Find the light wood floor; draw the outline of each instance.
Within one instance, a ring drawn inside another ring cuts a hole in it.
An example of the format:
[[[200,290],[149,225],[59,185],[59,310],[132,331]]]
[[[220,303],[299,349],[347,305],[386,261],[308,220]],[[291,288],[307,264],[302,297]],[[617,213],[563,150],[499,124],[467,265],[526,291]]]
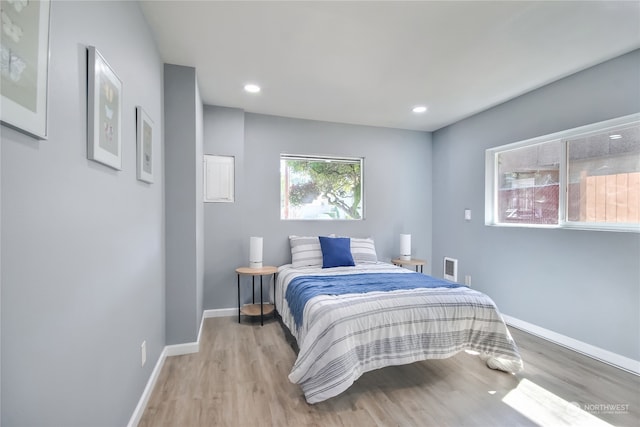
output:
[[[281,325],[277,320],[269,320],[262,328],[259,323],[237,323],[237,317],[205,319],[199,353],[167,358],[139,426],[402,426],[475,426],[596,425],[637,426],[640,419],[640,378],[515,329],[511,329],[525,362],[525,372],[514,375],[488,369],[478,357],[463,353],[445,360],[431,360],[403,366],[390,367],[367,373],[343,394],[316,405],[307,404],[299,387],[289,382],[287,376],[297,356],[287,341]]]

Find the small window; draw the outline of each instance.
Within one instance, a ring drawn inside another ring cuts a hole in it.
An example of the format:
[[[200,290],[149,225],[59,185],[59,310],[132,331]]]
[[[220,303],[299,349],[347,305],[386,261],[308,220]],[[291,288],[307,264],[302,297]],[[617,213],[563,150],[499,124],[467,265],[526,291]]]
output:
[[[363,158],[349,158],[317,157],[282,154],[281,159],[281,219],[294,220],[361,220],[363,216]]]
[[[490,225],[541,227],[554,227],[622,231],[640,231],[640,115],[637,114],[487,150],[486,155],[486,177],[485,224]]]

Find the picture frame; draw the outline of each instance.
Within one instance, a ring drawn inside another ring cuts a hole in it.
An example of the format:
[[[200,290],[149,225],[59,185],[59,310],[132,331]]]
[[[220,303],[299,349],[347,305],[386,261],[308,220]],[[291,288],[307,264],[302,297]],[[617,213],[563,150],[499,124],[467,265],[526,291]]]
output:
[[[122,83],[111,67],[94,46],[88,46],[88,79],[87,114],[87,130],[88,158],[117,170],[122,170]]]
[[[144,182],[150,183],[154,182],[153,178],[154,158],[153,160],[154,146],[153,142],[154,132],[153,122],[141,106],[136,106],[136,134],[137,156],[137,179]]]
[[[0,123],[39,140],[47,139],[48,121],[48,78],[49,56],[50,0],[25,2],[21,1],[10,2],[2,0],[2,41],[0,48]]]

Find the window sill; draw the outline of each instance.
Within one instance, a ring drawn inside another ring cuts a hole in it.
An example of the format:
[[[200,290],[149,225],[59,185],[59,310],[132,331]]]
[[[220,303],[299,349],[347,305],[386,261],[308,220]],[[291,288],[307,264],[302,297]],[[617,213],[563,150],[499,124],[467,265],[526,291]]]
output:
[[[618,232],[623,232],[640,233],[640,224],[610,224],[606,225],[601,223],[570,223],[547,225],[549,224],[523,224],[501,223],[485,223],[485,226],[504,228],[517,228],[540,229],[563,229],[570,230],[593,231]]]

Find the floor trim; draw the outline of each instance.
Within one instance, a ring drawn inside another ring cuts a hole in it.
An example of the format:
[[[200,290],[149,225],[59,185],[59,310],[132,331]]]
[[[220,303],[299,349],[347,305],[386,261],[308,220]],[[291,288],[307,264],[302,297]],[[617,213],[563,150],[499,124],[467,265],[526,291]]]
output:
[[[640,375],[640,361],[629,358],[575,339],[538,326],[519,319],[503,314],[503,318],[508,325],[519,329],[582,354],[626,371],[636,375]]]
[[[127,426],[130,427],[134,427],[138,426],[156,383],[167,356],[166,346],[161,353],[151,374],[139,401],[131,417]]]
[[[206,310],[202,313],[204,318],[220,317],[228,317],[233,316],[238,314],[238,309],[236,308],[227,308],[223,309],[214,309]]]
[[[204,310],[202,317],[198,335],[196,342],[187,343],[165,346],[159,357],[137,405],[128,424],[128,427],[135,427],[139,424],[150,397],[165,361],[167,357],[195,353],[199,352],[199,346],[204,323],[204,319],[216,317],[227,317],[237,315],[237,308],[228,308],[224,309]]]

